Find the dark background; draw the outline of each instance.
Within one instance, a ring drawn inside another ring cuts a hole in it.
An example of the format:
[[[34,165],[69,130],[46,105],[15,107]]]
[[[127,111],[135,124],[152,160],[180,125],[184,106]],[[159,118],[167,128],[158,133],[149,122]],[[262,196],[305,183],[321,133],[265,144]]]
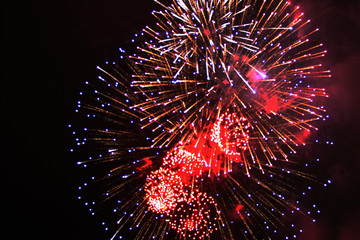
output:
[[[99,219],[92,217],[76,198],[76,188],[81,181],[82,177],[74,158],[69,151],[72,140],[67,126],[71,121],[76,102],[76,97],[84,81],[97,78],[96,66],[117,56],[119,47],[126,48],[133,34],[152,21],[151,10],[159,7],[151,0],[107,0],[103,1],[81,0],[44,1],[12,1],[2,2],[2,49],[1,114],[2,126],[0,135],[2,140],[1,165],[1,221],[3,229],[0,235],[2,239],[104,239],[104,232]],[[311,18],[314,25],[320,27],[320,36],[329,52],[324,63],[332,70],[333,77],[327,88],[331,96],[328,107],[331,118],[321,129],[335,144],[328,157],[322,159],[323,173],[333,180],[333,184],[318,196],[322,211],[319,221],[306,227],[305,232],[299,239],[333,239],[348,240],[359,239],[360,233],[359,217],[360,213],[359,194],[360,170],[359,112],[360,80],[359,76],[360,64],[360,1],[319,0],[315,1],[305,0],[301,5],[307,17]]]

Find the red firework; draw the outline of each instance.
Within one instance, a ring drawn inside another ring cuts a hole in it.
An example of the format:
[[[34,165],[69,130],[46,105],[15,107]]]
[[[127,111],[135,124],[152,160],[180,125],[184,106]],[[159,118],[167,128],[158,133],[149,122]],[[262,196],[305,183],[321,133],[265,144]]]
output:
[[[202,174],[206,167],[206,163],[200,154],[196,154],[188,151],[182,148],[178,148],[170,152],[163,160],[163,166],[173,169],[181,178],[184,184],[189,184],[191,179],[197,178]]]
[[[251,126],[247,119],[243,117],[238,118],[235,112],[231,114],[227,112],[219,117],[211,130],[211,134],[210,137],[213,142],[217,144],[224,153],[228,156],[233,156],[232,160],[240,163],[241,157],[240,159],[241,152],[247,150],[250,137],[249,136],[249,130]]]
[[[185,193],[184,194],[183,184],[180,177],[174,172],[168,169],[161,168],[153,172],[148,176],[146,185],[145,186],[146,197],[149,208],[153,211],[159,213],[164,213],[170,210],[173,210],[177,204],[183,200]]]
[[[211,214],[213,211],[218,213],[216,204],[213,198],[205,193],[200,191],[196,188],[190,195],[190,197],[185,201],[180,203],[170,215],[168,221],[171,228],[176,230],[182,237],[192,239],[203,239],[211,234],[215,230],[217,230],[217,217],[213,217]]]

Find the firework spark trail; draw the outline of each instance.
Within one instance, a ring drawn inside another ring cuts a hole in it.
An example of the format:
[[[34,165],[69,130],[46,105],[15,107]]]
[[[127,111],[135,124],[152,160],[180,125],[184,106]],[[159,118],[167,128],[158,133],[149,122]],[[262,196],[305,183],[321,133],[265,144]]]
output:
[[[313,177],[297,167],[292,156],[300,146],[305,145],[310,134],[318,129],[317,122],[326,118],[326,111],[320,101],[328,96],[323,88],[311,87],[324,77],[329,77],[330,70],[324,70],[320,60],[326,53],[321,43],[311,39],[318,29],[312,30],[298,7],[292,7],[289,1],[191,0],[177,0],[169,6],[155,0],[164,10],[151,12],[159,22],[153,27],[146,27],[140,34],[136,34],[137,52],[124,58],[127,65],[98,67],[101,72],[100,83],[89,86],[95,97],[78,104],[90,121],[98,117],[103,118],[110,129],[98,129],[98,122],[85,131],[83,141],[77,140],[80,147],[86,141],[97,155],[78,163],[85,166],[92,163],[100,163],[110,168],[109,174],[95,181],[104,191],[103,202],[114,205],[117,199],[125,199],[121,206],[113,209],[118,215],[114,238],[120,234],[123,228],[138,229],[135,239],[175,237],[201,239],[213,236],[234,239],[233,230],[239,227],[244,238],[271,237],[282,229],[288,211],[306,213],[292,202],[297,195],[295,185],[302,180],[314,181]],[[178,235],[171,235],[170,229],[175,229]],[[238,222],[236,228],[232,227],[234,221]]]

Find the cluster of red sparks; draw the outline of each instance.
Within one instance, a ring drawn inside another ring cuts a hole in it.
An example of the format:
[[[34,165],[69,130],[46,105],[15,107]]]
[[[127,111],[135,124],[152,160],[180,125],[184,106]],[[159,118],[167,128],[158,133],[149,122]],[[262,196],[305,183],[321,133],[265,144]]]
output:
[[[174,209],[178,201],[182,201],[184,197],[184,191],[182,182],[180,177],[174,172],[168,169],[161,168],[151,173],[148,177],[148,182],[145,186],[145,190],[147,193],[147,199],[150,209],[154,211],[159,213],[163,213]]]
[[[217,217],[211,217],[211,210],[216,211],[216,203],[212,197],[207,195],[205,192],[200,192],[199,189],[195,189],[190,195],[186,201],[180,202],[174,211],[170,215],[170,219],[166,220],[169,222],[171,228],[175,229],[179,233],[185,238],[200,239],[204,239],[205,236],[209,236],[212,232],[212,231],[217,230],[217,224],[216,226]],[[215,208],[213,210],[211,207]]]
[[[235,113],[225,113],[219,117],[217,121],[209,128],[210,130],[202,133],[198,139],[195,139],[188,144],[183,144],[172,150],[164,157],[162,167],[149,175],[145,187],[147,203],[152,211],[159,213],[165,213],[170,226],[183,236],[201,239],[217,228],[215,222],[217,218],[210,218],[210,206],[217,208],[214,199],[205,192],[201,192],[197,183],[203,173],[219,175],[221,170],[225,174],[231,171],[231,163],[236,162],[241,162],[241,157],[244,151],[246,151],[249,140],[249,134],[250,125],[244,117],[237,118]]]
[[[237,118],[236,113],[228,114],[227,113],[222,115],[219,119],[214,125],[214,126],[211,130],[211,141],[218,144],[219,148],[226,154],[224,155],[234,156],[234,161],[238,162],[241,160],[235,156],[240,156],[240,150],[244,151],[248,149],[249,138],[249,132],[250,124],[247,119],[243,117]]]

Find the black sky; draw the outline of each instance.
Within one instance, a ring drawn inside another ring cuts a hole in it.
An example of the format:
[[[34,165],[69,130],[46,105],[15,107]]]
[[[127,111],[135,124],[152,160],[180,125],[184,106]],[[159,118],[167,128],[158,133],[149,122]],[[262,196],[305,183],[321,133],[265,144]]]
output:
[[[77,96],[83,82],[97,77],[95,67],[110,59],[116,58],[119,47],[126,48],[133,34],[153,22],[150,11],[159,7],[151,0],[108,0],[102,1],[84,0],[42,1],[9,1],[2,4],[3,17],[2,32],[3,43],[2,48],[1,117],[3,121],[1,134],[2,138],[2,180],[1,199],[6,201],[1,205],[1,216],[6,224],[1,234],[6,239],[26,239],[30,237],[38,239],[103,239],[103,230],[98,219],[92,217],[76,198],[76,188],[82,177],[77,168],[76,161],[69,152],[71,137],[67,127],[72,118]],[[360,238],[360,206],[359,202],[360,164],[360,116],[359,112],[360,88],[360,1],[307,0],[302,3],[305,16],[311,18],[314,25],[320,28],[320,37],[328,48],[328,54],[325,63],[332,71],[333,76],[327,89],[331,96],[328,106],[331,118],[322,129],[335,143],[333,150],[324,161],[323,173],[335,182],[329,188],[318,196],[323,212],[317,224],[310,225],[301,239],[311,239],[316,240],[329,239],[350,240]]]

